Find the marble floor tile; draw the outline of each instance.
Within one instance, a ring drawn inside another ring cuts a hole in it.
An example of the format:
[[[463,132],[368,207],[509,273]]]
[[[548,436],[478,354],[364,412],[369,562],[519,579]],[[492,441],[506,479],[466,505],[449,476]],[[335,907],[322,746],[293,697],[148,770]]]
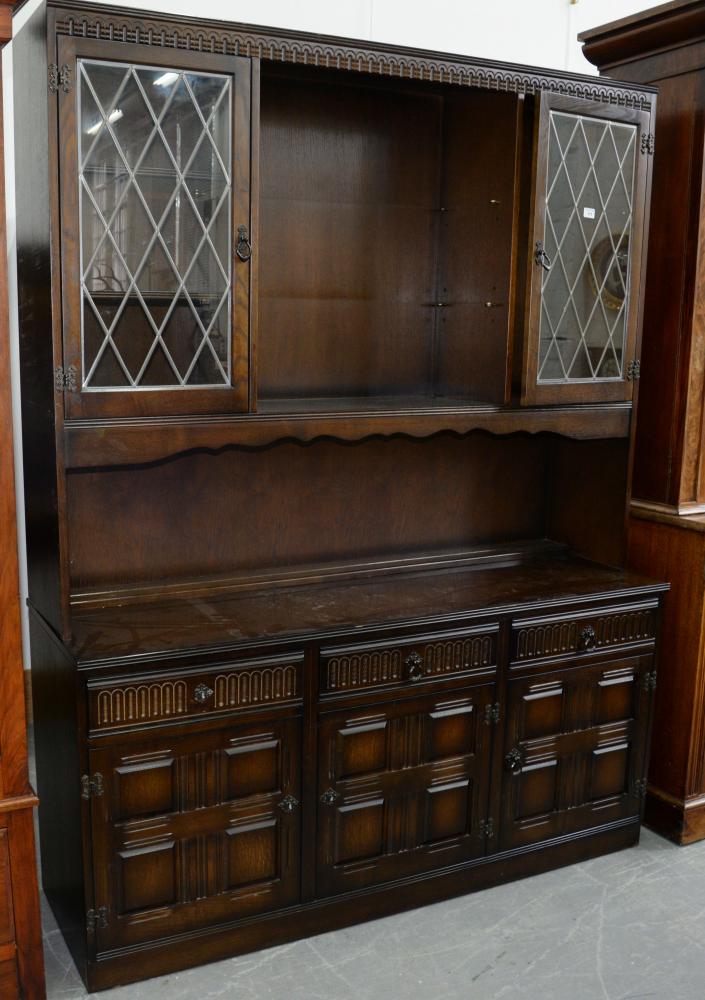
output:
[[[680,849],[645,829],[636,848],[424,908],[192,970],[97,994],[105,1000],[397,1000],[705,1000],[705,842]],[[43,905],[48,1000],[78,1000],[87,996],[48,906]]]

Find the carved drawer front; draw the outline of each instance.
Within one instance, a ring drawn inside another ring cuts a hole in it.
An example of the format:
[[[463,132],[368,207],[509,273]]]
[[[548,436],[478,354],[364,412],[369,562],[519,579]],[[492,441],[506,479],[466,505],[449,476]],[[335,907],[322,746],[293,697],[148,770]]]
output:
[[[318,886],[321,893],[344,891],[459,862],[484,853],[490,750],[493,731],[494,683],[490,683],[377,706],[322,716],[319,731],[319,790]]]
[[[656,635],[658,602],[651,601],[617,608],[603,608],[566,615],[556,615],[517,621],[512,626],[512,663],[522,664],[554,657],[561,657],[623,647],[633,644],[653,643]]]
[[[322,649],[320,659],[320,682],[322,695],[349,694],[364,690],[414,685],[425,682],[456,679],[476,675],[480,676],[496,669],[499,626],[495,623],[465,630],[408,638],[382,645],[362,644]]]
[[[296,902],[299,895],[300,809],[300,719],[288,718],[203,733],[106,748],[90,752],[91,778],[97,786],[85,807],[90,810],[93,839],[95,910],[104,914],[96,929],[99,949],[123,946],[227,920],[234,920]]]
[[[639,813],[644,777],[646,735],[650,700],[654,685],[653,656],[643,655],[509,679],[507,723],[504,757],[503,815],[501,837],[503,847],[519,846]]]
[[[89,681],[88,689],[90,728],[94,733],[142,726],[153,723],[178,721],[219,713],[300,703],[302,699],[302,680],[303,652],[280,657],[252,660],[220,665],[209,670],[146,674],[119,681]]]

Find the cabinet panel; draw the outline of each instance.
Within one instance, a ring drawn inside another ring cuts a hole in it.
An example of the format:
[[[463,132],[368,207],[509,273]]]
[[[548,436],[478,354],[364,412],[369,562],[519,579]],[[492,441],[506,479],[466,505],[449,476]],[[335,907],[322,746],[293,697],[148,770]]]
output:
[[[636,336],[648,165],[646,138],[650,121],[648,113],[552,94],[541,94],[535,139],[534,215],[529,256],[528,334],[525,345],[522,402],[619,400],[631,398]]]
[[[104,792],[91,800],[96,910],[106,906],[105,926],[97,928],[99,950],[149,940],[162,935],[272,909],[295,902],[299,894],[300,792],[300,721],[295,718],[244,725],[205,734],[196,734],[90,751],[91,770],[102,775]]]
[[[441,696],[420,698],[320,716],[318,890],[324,894],[364,886],[457,862],[485,853],[485,839],[482,824],[486,817],[492,727],[484,709],[493,702],[494,684],[485,684],[445,693]]]
[[[506,849],[638,813],[640,806],[640,784],[645,766],[645,736],[651,687],[651,654],[583,666],[567,667],[536,676],[510,679],[503,782],[501,844]]]
[[[70,69],[75,85],[59,97],[62,214],[64,229],[62,256],[64,299],[64,368],[68,416],[133,415],[227,411],[247,408],[249,241],[249,126],[250,62],[244,58],[165,52],[146,47],[61,39],[59,60]],[[242,226],[244,243],[235,235]]]

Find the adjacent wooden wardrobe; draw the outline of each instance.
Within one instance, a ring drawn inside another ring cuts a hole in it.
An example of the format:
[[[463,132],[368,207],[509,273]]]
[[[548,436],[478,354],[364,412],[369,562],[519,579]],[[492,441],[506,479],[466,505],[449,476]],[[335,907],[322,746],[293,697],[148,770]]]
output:
[[[41,1000],[45,997],[44,971],[34,838],[34,811],[37,801],[28,773],[27,726],[21,633],[14,467],[6,243],[2,100],[2,87],[0,82],[0,652],[0,996],[5,1000]],[[12,38],[12,2],[1,2],[0,7],[0,50]]]
[[[24,29],[33,83],[18,90],[18,201],[28,546],[43,873],[48,896],[89,988],[97,989],[314,933],[632,845],[639,835],[663,584],[624,570],[652,158],[654,89],[426,52],[246,26],[52,1]]]
[[[657,701],[646,807],[647,823],[681,844],[705,838],[705,468],[705,368],[703,237],[705,118],[705,3],[681,0],[582,34],[584,54],[604,73],[634,82],[658,84],[659,90],[649,258],[646,284],[641,406],[637,430],[628,563],[637,570],[665,577],[672,582],[663,624],[667,663]]]

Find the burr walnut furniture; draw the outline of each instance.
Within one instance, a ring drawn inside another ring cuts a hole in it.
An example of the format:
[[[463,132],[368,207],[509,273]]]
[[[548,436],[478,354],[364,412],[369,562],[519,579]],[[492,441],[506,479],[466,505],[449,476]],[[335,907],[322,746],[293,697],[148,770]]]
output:
[[[649,181],[653,89],[442,55],[243,26],[52,2],[29,22],[24,37],[35,83],[18,92],[19,269],[21,282],[28,549],[44,881],[52,906],[90,988],[100,988],[357,921],[633,844],[638,839],[662,586],[623,569]]]
[[[20,618],[12,422],[6,255],[4,249],[0,256],[0,455],[0,617],[0,996],[5,1000],[40,1000],[45,996],[42,945],[34,838],[34,809],[37,801],[29,780],[27,761],[27,730]],[[12,32],[12,2],[0,4],[0,48],[10,40]],[[0,247],[6,246],[5,220],[4,161],[0,152]],[[3,132],[0,88],[0,150]]]
[[[638,571],[664,575],[673,583],[664,614],[663,635],[669,659],[657,701],[646,807],[646,821],[660,832],[683,844],[705,837],[705,663],[703,626],[705,603],[705,480],[703,476],[703,433],[705,328],[703,324],[703,168],[705,89],[705,2],[676,2],[581,35],[585,56],[606,74],[637,83],[659,84],[658,126],[651,216],[652,227],[645,298],[642,398],[637,429],[628,561]]]

